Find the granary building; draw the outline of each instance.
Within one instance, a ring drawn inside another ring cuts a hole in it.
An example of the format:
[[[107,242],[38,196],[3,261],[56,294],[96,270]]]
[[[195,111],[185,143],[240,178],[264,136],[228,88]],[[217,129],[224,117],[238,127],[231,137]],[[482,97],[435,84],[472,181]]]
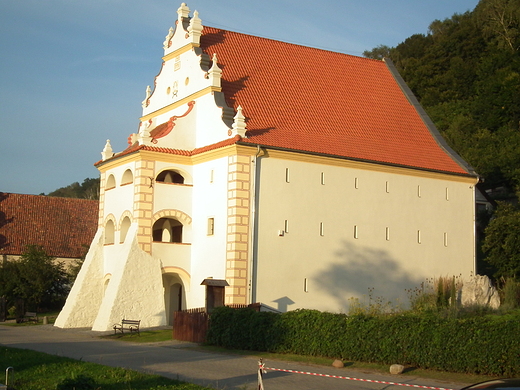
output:
[[[221,286],[226,304],[261,302],[280,311],[307,308],[338,312],[348,310],[350,298],[361,298],[370,291],[390,301],[403,296],[405,289],[419,285],[426,278],[449,275],[466,276],[475,271],[475,189],[479,176],[444,141],[390,61],[380,61],[312,48],[204,26],[196,11],[192,13],[183,2],[177,13],[177,20],[165,38],[161,69],[152,88],[147,88],[138,132],[128,135],[128,148],[115,153],[108,140],[97,165],[101,176],[99,225],[85,262],[65,306],[56,321],[58,327],[91,327],[95,330],[106,330],[123,318],[141,319],[143,327],[168,324],[175,310],[205,306],[209,287]]]

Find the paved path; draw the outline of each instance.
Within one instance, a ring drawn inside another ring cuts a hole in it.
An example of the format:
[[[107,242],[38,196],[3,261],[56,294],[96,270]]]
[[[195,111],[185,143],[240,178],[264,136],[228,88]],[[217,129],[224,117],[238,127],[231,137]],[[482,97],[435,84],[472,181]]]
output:
[[[122,367],[160,375],[218,389],[257,389],[257,376],[258,358],[203,352],[196,349],[193,344],[174,341],[144,344],[102,339],[98,337],[101,333],[84,330],[67,330],[56,328],[51,325],[20,327],[0,326],[0,344],[12,347],[29,349],[115,367]],[[405,390],[414,388],[391,385],[384,383],[372,383],[275,371],[268,371],[264,377],[264,390],[314,390],[318,389],[337,390],[341,389],[378,390],[392,388],[391,390]],[[351,377],[388,382],[395,382],[452,389],[459,389],[465,385],[458,383],[439,382],[406,376],[377,375],[362,371],[301,364],[275,360],[265,362],[267,367]]]

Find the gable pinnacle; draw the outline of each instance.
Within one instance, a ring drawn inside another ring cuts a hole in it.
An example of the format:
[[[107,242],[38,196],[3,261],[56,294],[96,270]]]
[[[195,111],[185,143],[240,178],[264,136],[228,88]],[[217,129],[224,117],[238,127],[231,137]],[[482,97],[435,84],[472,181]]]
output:
[[[181,3],[181,6],[180,6],[177,11],[179,24],[180,23],[182,23],[184,18],[185,19],[189,17],[189,15],[190,10],[187,6],[186,3]]]
[[[107,139],[106,143],[102,152],[101,153],[103,162],[104,161],[110,158],[114,155],[113,150],[111,146],[110,141],[111,140]]]
[[[165,38],[165,41],[163,43],[163,49],[165,49],[165,50],[169,47],[170,43],[170,39],[172,38],[174,34],[174,30],[173,27],[170,27],[169,32]]]
[[[221,87],[221,82],[222,70],[218,67],[217,62],[217,57],[215,52],[213,55],[211,68],[208,71],[208,77],[210,80],[212,88],[213,87]]]
[[[149,86],[147,86],[146,91],[146,96],[142,103],[142,107],[144,108],[148,106],[148,100],[151,95],[151,87]]]
[[[232,126],[231,135],[232,136],[240,135],[242,137],[246,137],[245,132],[246,134],[246,124],[244,115],[242,113],[243,108],[239,105],[237,109],[237,113],[234,118],[234,122]]]
[[[149,130],[150,123],[146,123],[145,125],[141,127],[137,136],[137,140],[139,144],[140,145],[151,145],[152,143],[152,137]]]
[[[203,28],[201,19],[198,16],[198,11],[194,11],[193,17],[190,20],[189,26],[188,27],[188,31],[189,35],[191,38],[191,42],[198,45],[200,44],[200,38]]]

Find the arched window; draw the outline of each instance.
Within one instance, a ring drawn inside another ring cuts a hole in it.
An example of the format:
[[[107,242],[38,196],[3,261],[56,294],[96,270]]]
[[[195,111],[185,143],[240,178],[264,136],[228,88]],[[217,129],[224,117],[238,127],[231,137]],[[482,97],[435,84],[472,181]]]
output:
[[[121,223],[120,236],[120,243],[122,243],[125,241],[126,237],[127,234],[131,224],[130,218],[127,216],[126,215]]]
[[[172,170],[165,170],[158,174],[156,178],[156,182],[168,183],[183,184],[184,184],[184,178],[179,172]]]
[[[106,290],[108,287],[110,280],[110,278],[108,278],[104,281],[103,292],[103,297],[105,294]]]
[[[108,190],[114,188],[115,188],[116,184],[115,178],[113,174],[110,174],[108,178],[107,179],[105,189]]]
[[[105,228],[105,238],[104,243],[105,245],[114,244],[115,226],[113,221],[109,219],[106,223]]]
[[[133,182],[133,174],[131,170],[129,169],[127,169],[122,176],[121,185],[124,185],[129,184]]]
[[[175,219],[171,218],[161,218],[155,222],[153,226],[153,242],[159,242],[182,243],[182,231],[183,227],[182,223]]]

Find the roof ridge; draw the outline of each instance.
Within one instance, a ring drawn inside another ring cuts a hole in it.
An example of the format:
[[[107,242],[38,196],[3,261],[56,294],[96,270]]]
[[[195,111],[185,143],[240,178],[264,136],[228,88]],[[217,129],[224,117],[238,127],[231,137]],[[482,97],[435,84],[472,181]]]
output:
[[[382,62],[381,60],[364,57],[342,52],[337,51],[330,49],[326,49],[318,47],[313,46],[309,46],[305,44],[285,41],[284,40],[255,35],[248,33],[241,32],[237,31],[229,30],[209,25],[202,24],[204,28],[209,28],[226,32],[240,35],[250,37],[256,39],[272,41],[294,46],[303,47],[301,48],[316,50],[329,53],[347,56],[369,61]],[[204,29],[203,34],[204,36]]]

